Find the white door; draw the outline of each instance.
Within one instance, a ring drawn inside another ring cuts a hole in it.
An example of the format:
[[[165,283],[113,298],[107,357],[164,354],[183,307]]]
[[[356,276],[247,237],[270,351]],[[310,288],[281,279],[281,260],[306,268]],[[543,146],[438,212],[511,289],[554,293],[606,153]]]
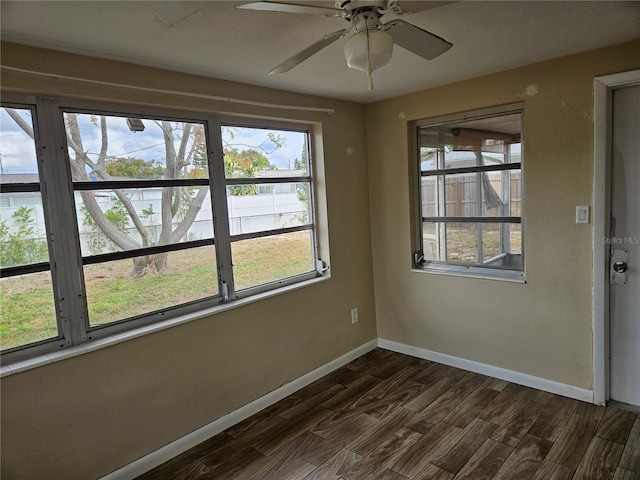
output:
[[[612,400],[640,406],[640,85],[613,89],[611,189],[612,194],[611,203],[611,236],[608,240],[611,250],[609,273],[610,283],[610,396]]]

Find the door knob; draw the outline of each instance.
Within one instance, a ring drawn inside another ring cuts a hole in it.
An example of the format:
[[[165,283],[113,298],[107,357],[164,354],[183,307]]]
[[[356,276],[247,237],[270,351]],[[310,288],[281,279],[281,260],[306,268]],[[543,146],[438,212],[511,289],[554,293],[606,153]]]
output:
[[[613,270],[617,273],[623,273],[627,272],[628,267],[626,263],[621,261],[618,261],[613,264]]]

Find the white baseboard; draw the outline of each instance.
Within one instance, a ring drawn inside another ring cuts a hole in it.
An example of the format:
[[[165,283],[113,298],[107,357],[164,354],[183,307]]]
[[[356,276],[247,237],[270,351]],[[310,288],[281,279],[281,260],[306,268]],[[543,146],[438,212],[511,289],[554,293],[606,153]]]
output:
[[[373,340],[330,362],[290,382],[244,406],[153,452],[105,476],[100,480],[130,480],[154,468],[236,424],[297,391],[374,349],[378,346],[378,340]]]
[[[594,391],[515,371],[457,357],[383,339],[378,339],[378,346],[385,349],[455,367],[533,388],[586,402],[593,403],[594,399]]]

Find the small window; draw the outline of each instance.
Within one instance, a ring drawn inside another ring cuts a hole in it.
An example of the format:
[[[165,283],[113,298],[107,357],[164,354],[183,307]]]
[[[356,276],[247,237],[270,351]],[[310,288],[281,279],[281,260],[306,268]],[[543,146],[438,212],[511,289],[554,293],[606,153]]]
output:
[[[239,293],[290,277],[306,274],[315,270],[315,240],[311,188],[308,134],[303,131],[250,127],[227,124],[222,126],[223,136],[225,171],[235,288]]]
[[[418,151],[419,233],[419,248],[414,257],[416,266],[432,272],[522,277],[524,269],[524,252],[522,214],[522,111],[511,111],[502,113],[478,116],[443,122],[419,122],[417,128]]]

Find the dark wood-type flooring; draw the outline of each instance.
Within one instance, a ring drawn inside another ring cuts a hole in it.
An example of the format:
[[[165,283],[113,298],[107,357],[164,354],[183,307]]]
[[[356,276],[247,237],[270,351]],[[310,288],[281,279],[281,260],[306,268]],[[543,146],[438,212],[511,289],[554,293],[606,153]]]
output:
[[[396,480],[416,479],[451,480],[550,480],[589,479],[640,480],[640,415],[613,407],[600,407],[447,366],[380,349],[376,349],[253,416],[140,477],[144,479],[339,480],[375,479]]]

